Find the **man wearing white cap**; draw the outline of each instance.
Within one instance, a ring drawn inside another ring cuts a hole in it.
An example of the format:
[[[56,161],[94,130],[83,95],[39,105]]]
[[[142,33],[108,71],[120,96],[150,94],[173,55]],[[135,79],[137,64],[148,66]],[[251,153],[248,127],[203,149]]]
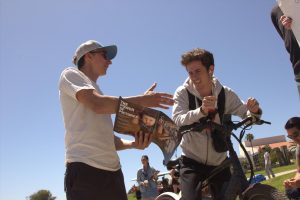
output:
[[[73,58],[73,62],[77,67],[66,68],[62,73],[59,82],[59,93],[66,131],[65,136],[66,162],[65,189],[68,200],[97,200],[102,199],[119,200],[123,200],[127,199],[123,176],[117,151],[130,148],[143,149],[147,147],[151,141],[150,133],[137,132],[134,141],[124,140],[114,135],[113,130],[113,124],[110,115],[116,113],[118,102],[118,97],[104,95],[96,83],[97,79],[101,76],[105,75],[108,67],[112,64],[111,60],[116,56],[117,50],[116,45],[104,46],[93,40],[89,40],[78,47]],[[124,98],[128,101],[148,107],[152,107],[167,108],[173,104],[172,95],[165,93],[159,93],[153,91],[157,84],[154,84],[142,95]]]

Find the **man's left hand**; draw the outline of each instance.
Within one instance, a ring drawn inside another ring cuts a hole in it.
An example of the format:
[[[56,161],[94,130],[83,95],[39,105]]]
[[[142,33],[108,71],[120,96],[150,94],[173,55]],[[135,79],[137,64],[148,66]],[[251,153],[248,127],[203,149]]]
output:
[[[152,134],[148,133],[145,133],[141,131],[138,131],[135,135],[135,140],[132,144],[133,148],[140,149],[142,150],[148,147],[150,144],[152,140]]]

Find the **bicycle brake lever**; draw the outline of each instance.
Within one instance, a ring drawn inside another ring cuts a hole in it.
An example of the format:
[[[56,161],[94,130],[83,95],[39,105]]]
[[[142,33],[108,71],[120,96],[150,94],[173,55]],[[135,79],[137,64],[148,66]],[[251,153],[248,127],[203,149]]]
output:
[[[259,121],[255,122],[255,124],[260,125],[264,124],[268,124],[271,125],[271,122],[266,121],[262,120],[257,120]]]

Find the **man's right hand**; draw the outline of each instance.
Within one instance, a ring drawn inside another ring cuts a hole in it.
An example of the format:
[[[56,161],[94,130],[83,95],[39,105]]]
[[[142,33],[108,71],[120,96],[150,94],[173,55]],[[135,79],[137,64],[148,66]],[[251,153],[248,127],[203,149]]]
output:
[[[204,114],[208,115],[210,113],[208,112],[215,111],[216,107],[216,103],[217,99],[215,96],[207,96],[203,98],[202,102],[202,106],[201,106],[204,113]]]
[[[155,83],[148,89],[147,89],[143,96],[143,101],[141,102],[144,106],[149,107],[156,107],[166,109],[168,109],[169,106],[173,106],[174,102],[173,97],[173,95],[166,93],[158,92],[154,92],[155,87],[156,89],[157,83]]]

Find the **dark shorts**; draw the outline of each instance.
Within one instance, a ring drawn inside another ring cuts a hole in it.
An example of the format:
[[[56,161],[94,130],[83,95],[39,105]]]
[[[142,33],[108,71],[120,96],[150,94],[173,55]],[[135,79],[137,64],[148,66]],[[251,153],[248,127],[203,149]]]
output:
[[[127,200],[127,196],[125,187],[124,182],[124,178],[121,169],[115,172],[103,170],[96,168],[90,166],[86,164],[77,162],[67,164],[66,172],[65,177],[65,189],[67,200],[114,200]]]

